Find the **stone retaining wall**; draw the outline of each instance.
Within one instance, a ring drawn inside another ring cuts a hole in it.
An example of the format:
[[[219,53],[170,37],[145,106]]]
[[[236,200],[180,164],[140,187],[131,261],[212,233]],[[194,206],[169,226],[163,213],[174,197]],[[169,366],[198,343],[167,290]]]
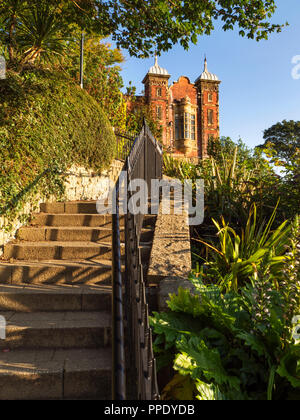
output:
[[[93,171],[78,167],[73,167],[68,170],[65,185],[65,192],[64,201],[96,200],[107,193],[111,180],[115,183],[123,167],[124,163],[116,160],[112,164],[109,170],[105,171],[100,175],[95,174]],[[39,196],[41,195],[37,194],[31,198],[30,202],[26,203],[16,219],[12,224],[12,228],[7,231],[8,221],[5,217],[0,217],[0,255],[2,255],[2,246],[14,238],[17,231],[26,223],[26,219],[33,213],[39,211],[40,204],[44,202],[46,198]],[[56,200],[55,196],[46,201],[52,202]]]
[[[159,213],[156,224],[153,245],[151,253],[150,264],[148,275],[148,282],[153,285],[157,285],[158,289],[157,303],[159,311],[164,311],[168,308],[166,303],[170,294],[177,293],[179,287],[192,288],[192,284],[187,280],[192,269],[191,251],[190,230],[188,223],[188,214],[184,210],[182,215],[172,214],[168,215],[162,214],[162,209],[165,202],[162,200]]]

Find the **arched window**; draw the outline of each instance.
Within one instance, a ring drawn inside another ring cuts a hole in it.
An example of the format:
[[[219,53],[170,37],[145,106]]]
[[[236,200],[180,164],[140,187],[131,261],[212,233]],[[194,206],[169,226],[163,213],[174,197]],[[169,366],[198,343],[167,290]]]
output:
[[[157,97],[162,97],[162,88],[157,88]]]

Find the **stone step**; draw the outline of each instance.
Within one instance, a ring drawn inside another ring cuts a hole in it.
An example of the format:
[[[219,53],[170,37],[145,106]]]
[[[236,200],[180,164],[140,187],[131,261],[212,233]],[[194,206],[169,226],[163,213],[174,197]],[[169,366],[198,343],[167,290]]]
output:
[[[40,204],[40,212],[44,213],[61,214],[65,213],[68,214],[98,214],[96,205],[96,201],[78,201],[74,202],[66,202],[44,203]]]
[[[4,260],[34,261],[57,260],[69,260],[73,261],[84,260],[89,260],[95,262],[99,260],[107,260],[111,261],[112,257],[112,245],[105,243],[81,242],[22,242],[18,243],[10,243],[4,246]],[[151,246],[143,243],[141,246],[142,257],[144,261],[149,261],[151,250]],[[125,251],[124,245],[121,245],[122,249],[121,250],[123,254]]]
[[[77,286],[67,285],[61,286],[53,285],[22,285],[0,285],[0,311],[5,312],[9,311],[26,313],[39,312],[48,312],[76,311],[80,312],[101,311],[111,311],[111,286]]]
[[[43,226],[60,227],[95,227],[112,228],[112,215],[88,214],[66,214],[44,213],[39,213],[37,214],[33,214],[31,222],[31,226],[38,226],[45,227]],[[157,217],[154,215],[146,215],[144,219],[144,228],[154,227]],[[124,218],[125,217],[121,216],[120,221],[121,226],[124,226]]]
[[[49,260],[38,262],[24,262],[14,261],[13,263],[3,262],[0,263],[0,284],[28,284],[35,285],[44,284],[57,285],[55,284],[86,285],[102,284],[106,285],[111,283],[111,273],[112,275],[111,261],[102,260],[97,262],[83,261],[54,261]]]
[[[112,215],[88,214],[56,214],[40,213],[38,214],[34,214],[31,221],[31,226],[36,226],[67,227],[101,227],[112,228]],[[121,219],[121,222],[125,219]]]
[[[54,260],[82,260],[86,259],[95,260],[103,259],[107,260],[111,260],[112,256],[112,248],[110,244],[105,243],[101,244],[89,242],[22,242],[18,243],[9,243],[4,248],[4,259],[10,260],[10,259],[31,261]]]
[[[73,241],[94,242],[101,241],[107,242],[111,242],[112,234],[112,230],[103,228],[79,227],[23,227],[18,232],[17,238],[21,240],[36,242],[41,241]],[[124,241],[125,234],[123,229],[121,233],[121,240]]]
[[[76,227],[50,227],[46,226],[42,227],[34,227],[24,227],[18,230],[17,239],[24,241],[36,242],[43,241],[56,241],[95,242],[100,241],[107,242],[111,242],[112,238],[112,230],[107,228]],[[149,242],[152,240],[154,232],[152,228],[147,228],[142,230],[141,238],[141,242]],[[125,243],[125,231],[122,227],[120,234],[121,241]]]
[[[68,350],[19,350],[6,353],[0,353],[0,400],[39,400],[84,399],[111,400],[111,349],[89,349],[85,350],[79,349],[70,349]]]
[[[70,215],[79,214],[83,214],[96,215],[100,213],[97,210],[97,201],[78,201],[74,202],[66,202],[44,203],[40,205],[40,213],[59,214],[72,214]],[[151,207],[149,204],[149,213],[151,213]]]
[[[0,315],[6,319],[6,340],[0,340],[0,351],[6,349],[12,350],[21,349],[47,349],[94,348],[105,347],[110,344],[111,316],[110,312],[42,312],[30,313],[8,312],[0,312]]]

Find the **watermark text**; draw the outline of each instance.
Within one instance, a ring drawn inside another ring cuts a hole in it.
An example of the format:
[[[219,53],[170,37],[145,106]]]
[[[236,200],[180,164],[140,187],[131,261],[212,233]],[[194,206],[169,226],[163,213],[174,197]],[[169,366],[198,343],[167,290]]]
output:
[[[158,215],[160,210],[163,215],[177,214],[175,215],[187,215],[189,225],[194,226],[201,225],[204,220],[204,180],[199,179],[194,182],[190,180],[181,181],[176,179],[168,180],[162,180],[152,179],[150,185],[143,179],[135,179],[128,182],[127,176],[127,172],[122,172],[120,178],[119,201],[120,213],[125,214],[140,215],[138,214],[148,215],[146,214]],[[116,214],[117,205],[116,191],[113,182],[109,187],[109,193],[104,197],[99,199],[97,203],[97,212],[100,214]]]
[[[295,80],[300,80],[300,55],[297,55],[292,58],[292,64],[295,66],[292,69],[292,78]]]

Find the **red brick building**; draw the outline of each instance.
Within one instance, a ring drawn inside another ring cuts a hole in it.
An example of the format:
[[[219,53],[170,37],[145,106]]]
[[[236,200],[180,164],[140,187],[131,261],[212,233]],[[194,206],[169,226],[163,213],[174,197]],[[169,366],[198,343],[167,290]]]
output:
[[[194,84],[186,77],[180,77],[178,81],[169,86],[170,75],[167,70],[160,67],[156,57],[155,65],[151,67],[143,81],[145,88],[145,94],[143,101],[150,106],[156,119],[161,123],[163,134],[163,142],[166,147],[172,149],[174,153],[178,152],[190,157],[196,157],[205,158],[207,155],[207,146],[210,138],[219,138],[219,89],[220,81],[217,76],[209,72],[207,66],[207,60],[205,59],[204,71]]]

